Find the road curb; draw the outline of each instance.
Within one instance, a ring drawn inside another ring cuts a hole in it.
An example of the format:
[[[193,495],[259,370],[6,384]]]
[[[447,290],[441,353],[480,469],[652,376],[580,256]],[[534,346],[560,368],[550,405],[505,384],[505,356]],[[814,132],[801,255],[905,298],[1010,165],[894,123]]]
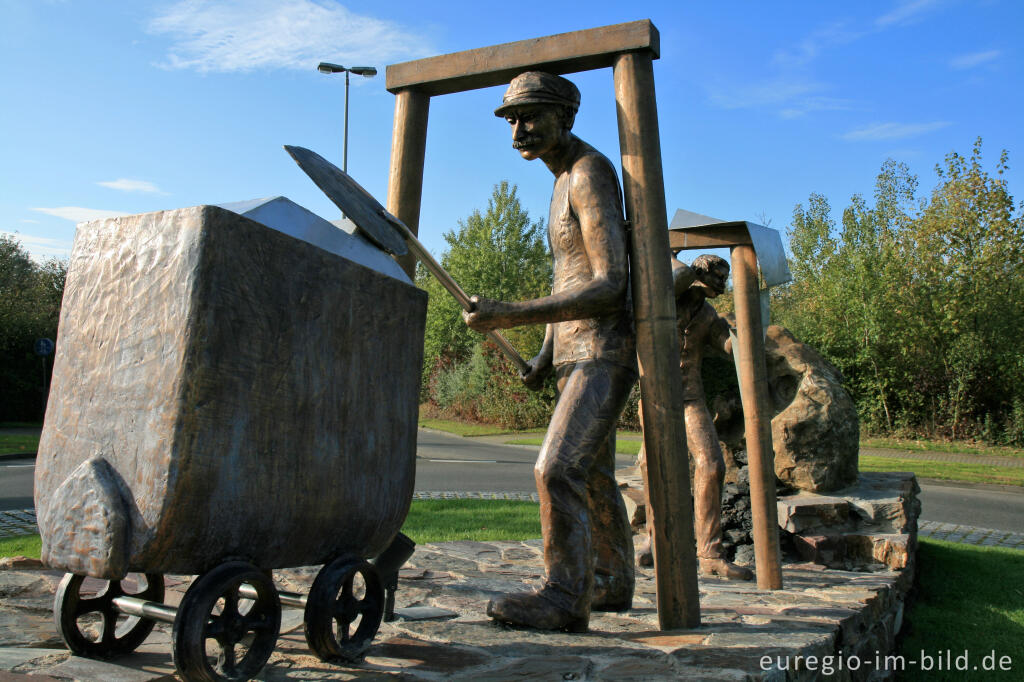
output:
[[[22,452],[18,453],[12,453],[0,454],[0,461],[12,459],[34,459],[38,456],[36,452]]]
[[[940,487],[959,488],[965,488],[979,490],[994,491],[1020,494],[1024,494],[1024,486],[987,483],[979,483],[954,480],[927,478],[918,476],[917,482]]]

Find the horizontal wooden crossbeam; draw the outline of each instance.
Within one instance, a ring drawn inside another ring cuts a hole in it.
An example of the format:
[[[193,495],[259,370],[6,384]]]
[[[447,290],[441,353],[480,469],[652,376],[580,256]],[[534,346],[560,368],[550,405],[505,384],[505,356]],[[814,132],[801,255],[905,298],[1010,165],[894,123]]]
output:
[[[612,66],[616,56],[625,52],[647,51],[654,58],[658,58],[660,50],[659,32],[647,19],[631,22],[508,43],[390,65],[386,68],[386,87],[392,94],[408,88],[432,96],[508,84],[513,77],[526,70],[539,70],[559,75]]]
[[[719,223],[693,228],[678,228],[669,230],[669,240],[670,248],[674,250],[683,250],[707,248],[719,248],[753,244],[752,243],[746,223],[742,221]]]

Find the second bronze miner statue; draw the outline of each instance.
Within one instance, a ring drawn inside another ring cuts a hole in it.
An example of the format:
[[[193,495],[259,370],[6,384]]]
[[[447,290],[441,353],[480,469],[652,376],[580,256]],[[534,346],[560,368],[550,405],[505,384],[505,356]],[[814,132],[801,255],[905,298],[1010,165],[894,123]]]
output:
[[[467,324],[478,332],[545,322],[545,341],[523,378],[527,386],[536,389],[553,369],[556,374],[559,399],[535,467],[535,478],[540,498],[546,581],[537,592],[505,595],[488,603],[488,614],[498,621],[544,629],[586,630],[591,610],[626,610],[631,604],[634,586],[632,535],[614,476],[615,425],[636,377],[635,341],[628,285],[627,240],[621,193],[614,167],[606,157],[570,132],[580,100],[578,89],[567,79],[541,72],[526,72],[513,79],[495,115],[505,118],[511,126],[514,146],[526,160],[541,159],[555,177],[548,224],[554,271],[552,295],[522,302],[501,302],[474,296],[475,310],[464,315]]]
[[[722,545],[721,500],[725,466],[719,439],[706,403],[701,372],[704,353],[710,349],[731,354],[732,350],[728,324],[705,299],[718,297],[724,292],[730,268],[725,259],[709,254],[703,254],[695,259],[691,268],[675,259],[672,260],[678,330],[680,337],[680,369],[682,374],[685,428],[688,450],[694,461],[693,488],[696,549],[702,574],[723,576],[729,579],[750,580],[754,577],[750,570],[727,561]],[[638,549],[638,560],[643,566],[651,563],[649,536],[645,546]]]

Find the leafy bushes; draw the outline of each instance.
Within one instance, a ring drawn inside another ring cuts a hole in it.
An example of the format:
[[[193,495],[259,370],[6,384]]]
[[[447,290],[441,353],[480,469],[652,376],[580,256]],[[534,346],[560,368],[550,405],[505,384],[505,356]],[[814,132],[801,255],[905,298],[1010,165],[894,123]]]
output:
[[[509,429],[522,429],[546,426],[553,408],[555,396],[553,377],[548,379],[543,390],[538,392],[528,390],[521,381],[516,370],[504,358],[493,344],[488,341],[475,346],[471,356],[467,361],[453,365],[436,373],[429,388],[430,398],[441,414],[450,418],[493,423]]]
[[[543,391],[534,393],[524,387],[516,370],[485,337],[468,329],[461,318],[461,309],[448,293],[421,267],[417,272],[417,285],[429,292],[421,400],[428,402],[441,416],[493,423],[509,428],[525,428],[546,425],[554,402],[554,382],[550,378]],[[503,182],[495,187],[485,212],[475,211],[453,231],[444,234],[449,247],[440,258],[441,263],[466,292],[500,300],[515,301],[540,297],[551,293],[551,258],[547,248],[543,220],[532,223],[518,201],[515,187]],[[526,359],[540,349],[545,328],[537,325],[502,332]]]
[[[1001,154],[994,177],[983,168],[980,138],[968,158],[951,152],[936,169],[939,182],[926,200],[916,198],[917,180],[904,165],[887,160],[877,179],[873,205],[855,195],[836,226],[826,197],[812,193],[806,209],[797,204],[789,233],[793,282],[774,296],[773,308],[783,326],[827,356],[844,373],[867,430],[880,433],[981,439],[994,443],[1024,445],[1024,354],[1019,343],[1024,331],[1024,221],[1002,176],[1009,164],[1006,151]]]

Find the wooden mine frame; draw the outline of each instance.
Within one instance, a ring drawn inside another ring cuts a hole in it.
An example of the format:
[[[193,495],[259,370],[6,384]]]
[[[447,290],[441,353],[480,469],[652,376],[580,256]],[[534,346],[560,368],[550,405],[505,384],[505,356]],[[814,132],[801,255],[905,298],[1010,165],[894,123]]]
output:
[[[757,586],[762,589],[781,589],[782,585],[773,448],[771,430],[771,412],[768,391],[764,336],[758,272],[758,259],[751,233],[755,228],[768,233],[765,228],[741,221],[670,230],[669,239],[672,251],[729,247],[731,255],[738,348],[733,350],[736,355],[749,468]]]
[[[540,70],[559,75],[611,66],[616,97],[626,217],[630,224],[631,282],[636,326],[647,467],[648,524],[654,549],[659,625],[663,630],[699,626],[700,616],[688,457],[686,447],[675,310],[672,288],[667,216],[652,61],[659,56],[659,32],[649,19],[504,44],[391,65],[386,70],[386,88],[396,96],[387,207],[416,234],[418,230],[430,97],[505,84],[523,71]],[[411,275],[416,267],[410,256],[401,263]]]

